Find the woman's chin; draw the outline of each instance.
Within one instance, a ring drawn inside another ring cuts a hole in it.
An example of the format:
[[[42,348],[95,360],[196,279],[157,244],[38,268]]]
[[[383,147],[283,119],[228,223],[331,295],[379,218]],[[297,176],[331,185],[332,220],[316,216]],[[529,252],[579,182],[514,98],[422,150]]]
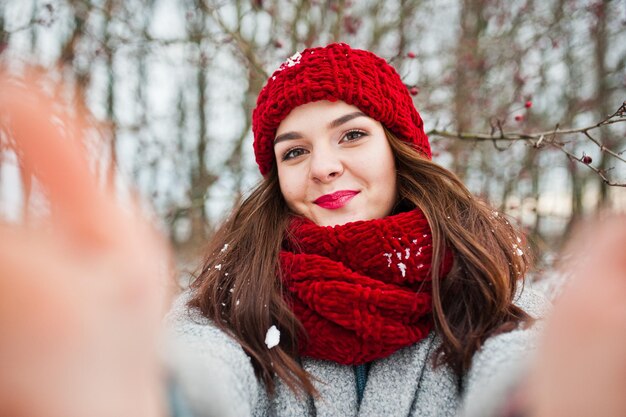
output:
[[[329,226],[331,227],[344,225],[348,223],[364,220],[369,220],[369,218],[362,213],[343,211],[345,212],[334,211],[336,212],[324,213],[320,216],[317,216],[317,219],[311,219],[319,226]]]

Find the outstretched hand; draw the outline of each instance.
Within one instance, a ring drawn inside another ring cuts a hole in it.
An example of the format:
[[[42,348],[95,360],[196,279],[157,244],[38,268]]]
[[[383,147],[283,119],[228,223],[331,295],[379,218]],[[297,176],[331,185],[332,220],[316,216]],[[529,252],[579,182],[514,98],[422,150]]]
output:
[[[168,305],[171,277],[171,256],[166,241],[146,221],[135,204],[127,203],[122,207],[111,188],[101,186],[89,169],[84,147],[65,133],[83,129],[80,115],[74,120],[60,118],[56,111],[57,103],[38,88],[34,77],[17,80],[0,73],[0,128],[11,137],[25,176],[34,175],[42,186],[50,203],[50,218],[36,225],[0,223],[0,415],[39,417],[130,416],[151,417],[164,415],[162,376],[157,351],[161,317]]]
[[[526,387],[530,415],[537,417],[585,417],[589,416],[620,417],[626,416],[626,215],[609,217],[601,222],[590,222],[572,242],[567,260],[564,266],[571,278],[555,305],[554,311],[548,321],[536,362]]]

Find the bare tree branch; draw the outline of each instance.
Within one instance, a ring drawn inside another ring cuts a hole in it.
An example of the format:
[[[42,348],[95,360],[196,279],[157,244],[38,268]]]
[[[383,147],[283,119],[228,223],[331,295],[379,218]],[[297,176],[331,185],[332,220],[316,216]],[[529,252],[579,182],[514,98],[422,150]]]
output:
[[[626,122],[626,101],[618,111],[599,122],[593,125],[579,128],[559,129],[531,133],[525,132],[505,132],[502,128],[500,124],[489,133],[456,132],[434,129],[427,132],[428,136],[433,136],[470,141],[530,141],[535,147],[539,147],[546,137],[551,136],[553,137],[578,133],[584,134],[599,147],[602,152],[606,152],[626,163],[626,159],[621,156],[621,152],[618,153],[610,150],[603,145],[589,134],[589,132],[601,127],[613,124]]]
[[[426,133],[430,136],[436,136],[467,141],[491,141],[495,148],[502,151],[508,149],[498,146],[499,141],[511,142],[520,141],[526,141],[536,148],[540,148],[544,146],[554,146],[566,154],[570,160],[574,160],[583,164],[600,176],[604,183],[611,186],[626,187],[626,183],[620,183],[609,180],[606,176],[607,170],[595,168],[585,159],[585,155],[580,157],[565,148],[566,143],[556,140],[560,136],[575,134],[582,134],[599,148],[601,152],[606,153],[620,161],[626,163],[626,159],[623,155],[624,151],[617,152],[610,149],[592,136],[590,132],[604,126],[626,122],[626,100],[615,112],[594,125],[578,128],[560,129],[558,124],[554,130],[531,133],[525,132],[505,132],[499,119],[497,125],[493,125],[490,133],[455,132],[433,129]]]

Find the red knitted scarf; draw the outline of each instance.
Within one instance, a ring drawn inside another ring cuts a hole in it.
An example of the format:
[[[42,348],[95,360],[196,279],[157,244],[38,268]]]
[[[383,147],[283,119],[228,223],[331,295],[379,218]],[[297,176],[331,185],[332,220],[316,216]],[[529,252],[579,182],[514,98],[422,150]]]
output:
[[[284,250],[280,253],[285,295],[298,319],[302,322],[308,338],[301,338],[300,355],[333,361],[343,364],[361,364],[385,357],[402,348],[413,344],[426,337],[432,327],[430,274],[432,251],[432,240],[429,226],[423,212],[416,210],[373,220],[355,222],[333,227],[321,227],[304,218],[293,218]],[[452,264],[451,252],[447,250],[442,267],[441,276],[448,273]]]

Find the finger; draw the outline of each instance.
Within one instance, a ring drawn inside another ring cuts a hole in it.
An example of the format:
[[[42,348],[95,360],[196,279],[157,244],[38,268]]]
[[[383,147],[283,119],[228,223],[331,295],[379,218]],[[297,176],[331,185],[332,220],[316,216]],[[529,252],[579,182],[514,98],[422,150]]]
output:
[[[43,92],[37,85],[38,77],[31,71],[20,81],[0,73],[0,113],[8,124],[8,130],[13,136],[27,175],[35,174],[48,193],[53,215],[52,224],[69,236],[74,245],[74,249],[90,251],[104,249],[120,262],[126,265],[126,277],[124,285],[131,298],[158,299],[151,291],[167,294],[171,288],[166,285],[155,285],[155,281],[164,284],[170,284],[171,258],[166,240],[155,231],[141,215],[138,204],[132,200],[122,207],[111,189],[100,185],[88,166],[86,151],[79,140],[80,133],[87,130],[86,115],[77,110],[77,116],[71,119],[57,111],[60,101]],[[68,254],[68,259],[81,259],[80,254]],[[73,138],[64,132],[78,132]]]
[[[110,191],[102,189],[89,169],[84,149],[76,139],[68,137],[64,132],[73,131],[85,131],[84,115],[78,115],[74,121],[54,110],[59,104],[37,86],[37,77],[31,73],[21,80],[17,80],[4,74],[0,74],[0,111],[15,142],[24,167],[25,175],[36,175],[48,193],[54,216],[79,238],[91,243],[109,243],[115,236],[118,214]]]

